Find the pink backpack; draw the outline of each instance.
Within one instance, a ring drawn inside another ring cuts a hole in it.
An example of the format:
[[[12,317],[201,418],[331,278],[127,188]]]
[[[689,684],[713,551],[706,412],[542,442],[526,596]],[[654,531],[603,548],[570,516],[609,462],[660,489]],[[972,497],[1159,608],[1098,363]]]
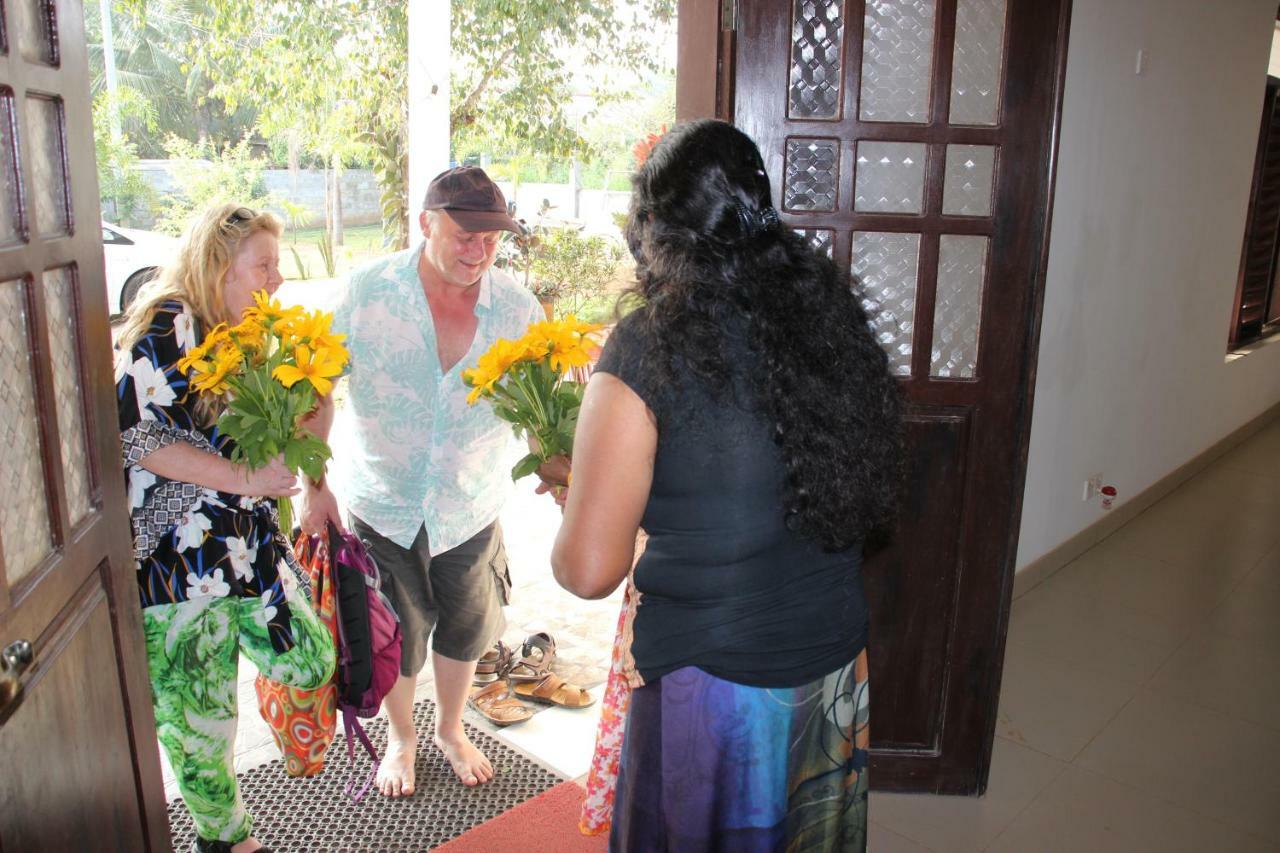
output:
[[[355,535],[340,531],[331,524],[328,533],[332,572],[337,602],[337,660],[338,708],[342,713],[350,767],[354,765],[354,740],[358,738],[373,761],[373,769],[362,787],[353,793],[354,779],[347,783],[346,792],[357,803],[367,791],[376,775],[380,759],[358,718],[375,716],[384,698],[400,676],[401,634],[398,617],[382,592],[379,570],[363,544]]]

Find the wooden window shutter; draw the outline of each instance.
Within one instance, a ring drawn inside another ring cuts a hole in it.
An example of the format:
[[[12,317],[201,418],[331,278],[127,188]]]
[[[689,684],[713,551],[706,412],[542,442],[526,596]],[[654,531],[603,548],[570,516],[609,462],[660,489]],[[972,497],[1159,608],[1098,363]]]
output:
[[[1232,345],[1243,343],[1259,336],[1265,323],[1280,305],[1269,305],[1277,276],[1277,248],[1280,241],[1280,111],[1277,107],[1277,94],[1280,90],[1280,78],[1268,77],[1254,173],[1254,177],[1237,289],[1236,305],[1230,339]]]

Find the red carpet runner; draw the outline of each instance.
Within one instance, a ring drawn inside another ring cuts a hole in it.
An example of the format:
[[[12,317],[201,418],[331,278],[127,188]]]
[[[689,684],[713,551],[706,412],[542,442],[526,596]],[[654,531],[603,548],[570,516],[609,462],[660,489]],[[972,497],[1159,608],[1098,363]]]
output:
[[[438,853],[497,853],[501,851],[518,851],[522,853],[604,853],[607,849],[607,836],[589,837],[580,834],[577,825],[584,792],[580,786],[571,781],[562,783],[478,826],[437,848]]]

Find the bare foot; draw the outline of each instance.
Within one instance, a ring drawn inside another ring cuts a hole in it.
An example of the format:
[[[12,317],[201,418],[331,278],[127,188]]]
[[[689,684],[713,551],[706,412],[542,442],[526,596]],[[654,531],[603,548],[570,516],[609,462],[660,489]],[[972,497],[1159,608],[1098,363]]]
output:
[[[464,733],[460,731],[455,735],[444,735],[438,732],[434,737],[435,744],[445,755],[462,784],[469,787],[484,783],[493,778],[493,768],[487,757],[474,746]]]
[[[390,739],[376,775],[375,784],[381,794],[394,798],[414,795],[415,775],[414,767],[417,743],[416,739],[401,741]]]
[[[262,849],[263,845],[255,838],[251,836],[240,842],[232,845],[231,849],[232,853],[253,853],[258,850]]]

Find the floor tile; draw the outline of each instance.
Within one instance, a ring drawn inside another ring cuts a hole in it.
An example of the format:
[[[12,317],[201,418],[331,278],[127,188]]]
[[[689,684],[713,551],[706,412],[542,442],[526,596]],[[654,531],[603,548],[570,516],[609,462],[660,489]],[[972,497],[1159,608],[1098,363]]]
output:
[[[596,700],[595,704],[585,709],[550,708],[537,714],[526,722],[493,731],[495,736],[554,769],[569,778],[575,778],[589,771],[604,689],[602,685],[588,691]]]
[[[1270,553],[1235,589],[1230,595],[1209,612],[1205,623],[1219,633],[1243,639],[1272,650],[1280,650],[1280,549]]]
[[[1076,765],[1134,787],[1150,795],[1280,844],[1280,774],[1280,732],[1145,690],[1117,716],[1077,759]]]
[[[1168,562],[1128,551],[1108,541],[1094,547],[1050,578],[1018,602],[1036,595],[1064,594],[1077,605],[1076,618],[1109,630],[1101,642],[1112,642],[1111,632],[1148,641],[1168,651],[1180,644],[1206,619],[1213,606],[1226,598],[1240,581],[1240,576],[1226,571],[1216,562],[1193,564]]]
[[[988,848],[989,853],[1080,853],[1157,853],[1205,853],[1209,851],[1237,851],[1241,853],[1258,853],[1275,849],[1262,840],[1119,783],[1073,767],[1062,773]]]
[[[1153,507],[1106,539],[1103,544],[1139,557],[1144,557],[1192,568],[1212,567],[1220,578],[1237,581],[1247,574],[1280,540],[1280,530],[1265,513],[1235,500],[1232,505],[1239,508],[1239,512],[1228,512],[1222,517],[1180,518],[1161,505]],[[1276,513],[1280,515],[1280,502],[1276,502]]]
[[[1006,652],[996,735],[1065,761],[1070,761],[1103,729],[1140,689],[1139,683],[1112,679],[1099,674],[1097,670],[1063,658],[1050,657],[1041,652],[1021,648],[1012,635]]]
[[[873,820],[870,822],[867,847],[868,853],[934,853],[934,851],[896,833]]]
[[[1140,683],[1152,676],[1192,629],[1173,616],[1147,609],[1148,602],[1140,594],[1124,595],[1113,591],[1117,584],[1110,580],[1096,580],[1094,590],[1075,578],[1084,576],[1087,566],[1073,564],[1017,601],[1012,611],[1009,630],[1009,642],[1024,650],[1041,653],[1045,656],[1072,661],[1109,678]],[[1117,561],[1120,571],[1129,571],[1132,558],[1123,554]],[[1154,563],[1161,571],[1172,570],[1164,564]]]
[[[1164,666],[1149,684],[1149,688],[1163,697],[1192,703],[1275,730],[1280,731],[1280,646],[1260,644],[1253,640],[1219,633],[1211,627],[1198,631]]]
[[[1280,474],[1280,429],[1274,424],[1255,434],[1219,459],[1215,464],[1221,467],[1248,473],[1267,475]]]
[[[995,738],[988,791],[981,798],[877,793],[871,794],[870,813],[876,822],[939,853],[982,851],[1047,786],[1069,765],[1003,738]]]

